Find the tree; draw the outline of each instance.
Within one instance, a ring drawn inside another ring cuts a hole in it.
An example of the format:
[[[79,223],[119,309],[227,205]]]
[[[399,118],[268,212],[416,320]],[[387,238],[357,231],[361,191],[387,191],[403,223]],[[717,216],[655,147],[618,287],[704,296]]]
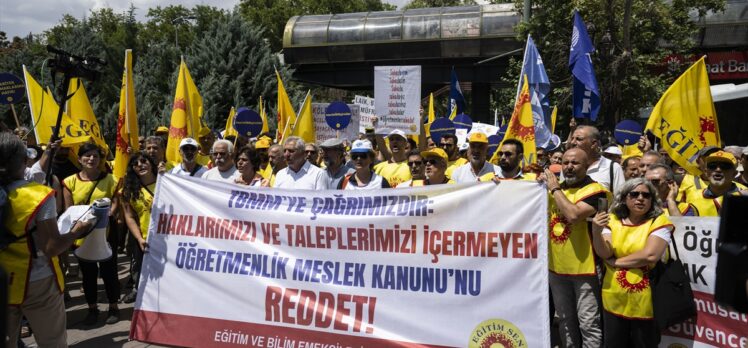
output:
[[[239,12],[252,23],[266,28],[266,36],[274,52],[281,51],[283,35],[286,24],[292,16],[303,15],[327,14],[394,10],[396,6],[385,3],[379,0],[263,0],[241,0],[238,6]]]
[[[661,1],[630,0],[574,1],[534,0],[535,9],[529,22],[519,24],[518,29],[518,39],[524,41],[528,33],[534,37],[553,87],[551,103],[559,106],[559,125],[563,123],[570,111],[571,103],[571,83],[568,63],[573,11],[577,8],[584,19],[597,50],[592,59],[601,93],[601,107],[599,118],[610,129],[621,119],[637,117],[640,108],[653,105],[677,75],[666,72],[658,73],[653,68],[662,64],[666,55],[687,53],[695,47],[692,38],[696,30],[695,23],[689,20],[689,12],[694,11],[702,16],[708,11],[721,11],[724,7],[724,0]],[[515,60],[502,80],[512,85],[516,84],[521,65]],[[508,110],[513,103],[514,89],[509,93],[505,92],[502,100],[503,110]],[[522,8],[522,1],[518,0],[514,3],[519,12]]]

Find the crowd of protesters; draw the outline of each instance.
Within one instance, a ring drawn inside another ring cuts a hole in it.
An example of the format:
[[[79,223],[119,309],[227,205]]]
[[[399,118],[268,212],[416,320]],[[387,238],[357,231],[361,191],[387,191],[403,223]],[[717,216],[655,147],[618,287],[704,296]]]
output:
[[[626,155],[610,136],[593,126],[572,124],[568,140],[554,148],[537,148],[537,163],[523,165],[523,142],[507,138],[495,150],[490,148],[487,134],[470,132],[462,145],[452,133],[433,140],[422,131],[417,140],[396,129],[386,134],[375,134],[373,129],[359,135],[359,139],[330,139],[314,145],[292,135],[278,144],[267,134],[250,140],[242,136],[216,140],[220,135],[202,129],[197,139],[184,138],[179,141],[180,163],[166,161],[167,127],[158,127],[151,136],[141,138],[140,151],[132,151],[124,178],[115,178],[111,173],[111,154],[92,142],[78,146],[75,154],[58,142],[38,147],[27,129],[0,133],[0,181],[9,198],[2,228],[13,237],[0,255],[0,265],[15,276],[10,283],[8,342],[18,342],[22,317],[26,317],[39,347],[66,347],[65,303],[69,298],[63,283],[81,276],[88,312],[83,325],[113,324],[122,319],[117,304],[135,302],[143,255],[148,251],[147,232],[157,179],[165,173],[260,188],[365,190],[488,181],[519,180],[537,182],[545,186],[549,199],[549,285],[562,347],[656,347],[661,329],[654,324],[650,288],[633,292],[614,275],[622,271],[635,272],[643,280],[656,261],[663,258],[674,229],[669,216],[718,216],[724,196],[748,194],[748,148],[706,146],[697,155],[702,176],[693,176],[672,160],[663,149],[654,149],[652,140],[643,135],[634,154]],[[60,235],[55,218],[72,205],[89,205],[98,198],[111,198],[108,241],[115,252],[112,258],[103,262],[76,261],[71,251],[82,244],[92,223],[78,223],[70,233]],[[130,260],[130,277],[124,285],[117,278],[117,260],[124,257]],[[107,299],[106,316],[100,315],[96,283],[102,277]],[[49,180],[43,173],[52,170]]]

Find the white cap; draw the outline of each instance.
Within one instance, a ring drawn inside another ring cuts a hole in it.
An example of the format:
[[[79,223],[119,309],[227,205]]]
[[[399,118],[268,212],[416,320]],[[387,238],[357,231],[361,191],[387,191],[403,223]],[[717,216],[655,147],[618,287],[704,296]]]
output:
[[[186,145],[190,145],[192,146],[199,147],[199,145],[197,141],[195,139],[191,138],[183,138],[180,142],[179,148],[181,148]]]
[[[398,135],[396,136],[401,136],[402,138],[407,140],[407,138],[405,134],[402,130],[398,129],[394,129],[388,133],[387,138],[391,138],[393,136]]]
[[[364,153],[373,152],[373,148],[371,142],[368,140],[365,139],[361,140],[357,140],[353,142],[351,148],[350,153]]]
[[[615,155],[622,156],[623,154],[621,150],[618,146],[613,145],[608,147],[604,150],[604,153]]]

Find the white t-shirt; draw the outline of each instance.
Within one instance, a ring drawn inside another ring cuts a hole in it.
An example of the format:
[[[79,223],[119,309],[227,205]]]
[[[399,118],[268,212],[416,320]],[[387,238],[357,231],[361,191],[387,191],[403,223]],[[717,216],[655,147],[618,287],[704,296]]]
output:
[[[591,177],[595,181],[607,188],[611,193],[615,193],[622,186],[625,181],[622,168],[619,164],[601,156],[598,162],[588,167],[587,171],[587,175]],[[613,182],[611,187],[610,168],[612,164],[613,168]]]
[[[363,190],[380,189],[384,187],[387,188],[389,187],[389,184],[383,186],[383,182],[384,178],[383,177],[372,172],[372,176],[368,183],[364,186],[359,186],[355,179],[355,176],[352,175],[350,179],[345,188],[345,190]]]
[[[316,166],[312,165],[309,161],[305,161],[304,165],[300,168],[298,172],[293,171],[289,166],[277,172],[273,187],[277,188],[298,189],[321,190],[329,189],[329,182],[328,177],[324,170]]]
[[[481,176],[490,173],[495,173],[499,170],[498,167],[486,161],[478,174],[474,173],[471,165],[469,162],[465,164],[456,168],[452,173],[451,178],[454,182],[458,183],[471,182],[477,182]]]
[[[222,172],[217,167],[211,168],[213,169],[208,170],[202,174],[201,178],[208,180],[217,181],[221,181],[229,183],[235,183],[235,179],[240,175],[239,171],[233,165],[229,170]]]
[[[185,176],[190,176],[190,171],[185,170],[182,163],[180,163],[170,170],[169,173],[172,174],[180,175]],[[204,173],[208,171],[208,167],[197,164],[195,165],[201,167],[196,171],[194,175],[191,176],[195,177],[200,178]]]
[[[673,227],[671,226],[667,226],[658,229],[652,232],[650,235],[655,236],[662,239],[668,243],[669,245],[671,238],[671,234]],[[608,228],[607,227],[602,230],[601,234],[611,234],[612,236],[612,231]]]

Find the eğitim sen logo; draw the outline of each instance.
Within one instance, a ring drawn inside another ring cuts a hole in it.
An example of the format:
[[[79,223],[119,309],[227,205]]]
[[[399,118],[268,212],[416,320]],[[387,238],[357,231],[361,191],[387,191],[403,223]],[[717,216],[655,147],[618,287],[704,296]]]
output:
[[[471,332],[468,348],[514,348],[527,347],[527,342],[522,332],[513,324],[505,320],[499,319],[490,319],[482,322]]]

